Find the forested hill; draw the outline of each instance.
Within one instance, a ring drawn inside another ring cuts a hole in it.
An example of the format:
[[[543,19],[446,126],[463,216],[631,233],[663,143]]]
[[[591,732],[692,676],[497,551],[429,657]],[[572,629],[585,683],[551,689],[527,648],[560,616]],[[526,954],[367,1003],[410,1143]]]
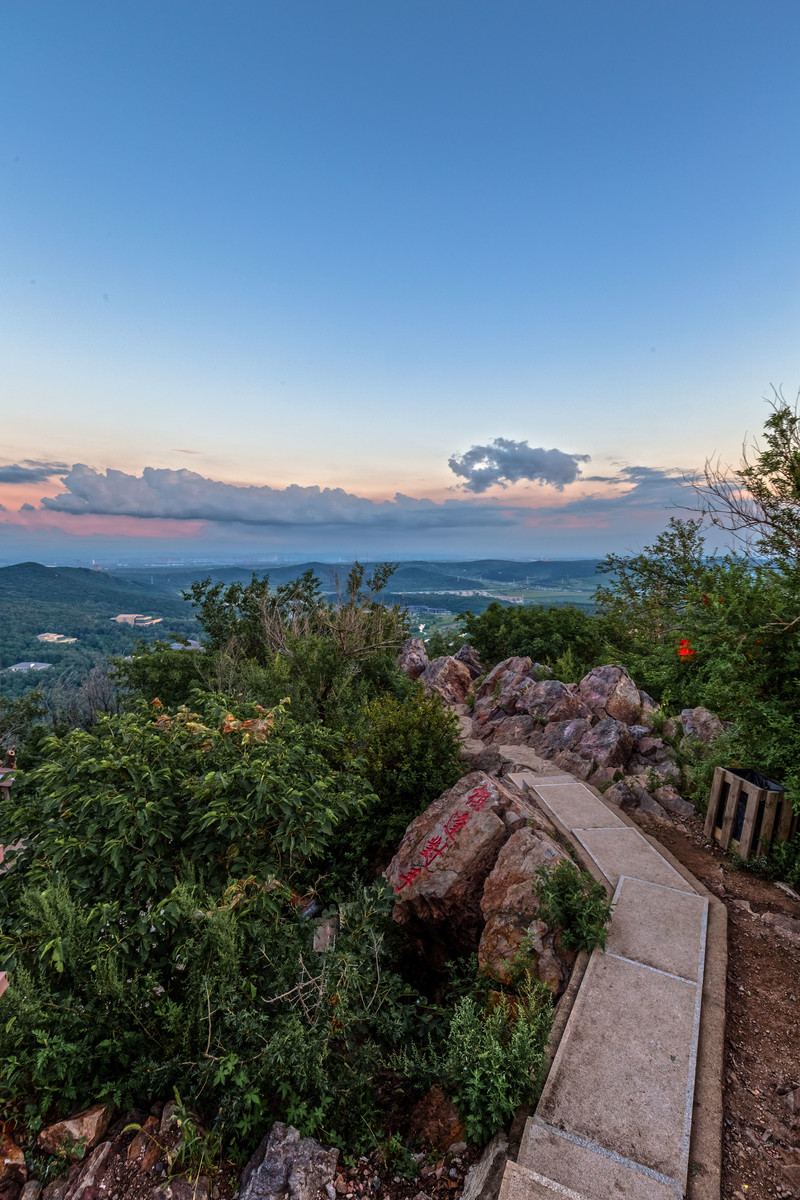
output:
[[[98,656],[129,654],[139,639],[169,638],[173,634],[196,636],[197,628],[190,605],[178,597],[143,582],[120,579],[106,573],[83,568],[49,567],[30,562],[0,568],[0,671],[0,694],[11,695],[66,671],[74,679],[82,677]],[[143,629],[115,623],[112,619],[122,612],[163,618],[158,624]],[[51,668],[44,672],[9,673],[4,669],[23,660],[49,663]],[[68,644],[41,642],[36,635],[50,633],[77,640]]]
[[[0,604],[5,617],[5,605],[21,604],[78,606],[83,614],[91,613],[111,617],[121,612],[145,612],[157,605],[162,614],[168,607],[170,615],[183,615],[185,607],[184,603],[165,596],[163,591],[141,581],[124,580],[103,572],[86,568],[48,567],[36,562],[28,562],[0,568]]]
[[[512,594],[523,602],[549,605],[569,603],[591,608],[591,596],[600,579],[597,574],[598,559],[516,561],[497,559],[448,562],[412,560],[399,563],[381,599],[386,603],[406,605],[431,604],[455,613],[468,609],[483,611],[493,598]],[[311,561],[298,564],[243,564],[200,567],[177,565],[167,567],[121,568],[119,574],[126,579],[143,580],[176,596],[197,578],[208,577],[214,582],[247,584],[254,573],[260,577],[267,575],[273,587],[298,578],[307,570],[312,570],[328,597],[337,593],[337,580],[343,584],[351,564],[334,564]]]

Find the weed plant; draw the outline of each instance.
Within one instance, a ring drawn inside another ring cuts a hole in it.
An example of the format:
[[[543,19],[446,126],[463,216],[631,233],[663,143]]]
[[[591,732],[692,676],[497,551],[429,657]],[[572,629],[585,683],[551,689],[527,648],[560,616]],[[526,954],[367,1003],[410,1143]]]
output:
[[[564,859],[554,866],[546,865],[538,869],[535,888],[539,903],[539,917],[552,929],[559,930],[564,949],[591,952],[597,947],[605,948],[609,924],[614,906],[609,900],[604,887],[587,872],[581,870],[570,860]]]

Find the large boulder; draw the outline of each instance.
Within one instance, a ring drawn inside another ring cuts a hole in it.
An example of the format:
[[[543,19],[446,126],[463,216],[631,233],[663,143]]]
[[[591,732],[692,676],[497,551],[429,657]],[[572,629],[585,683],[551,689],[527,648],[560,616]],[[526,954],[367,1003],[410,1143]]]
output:
[[[426,692],[437,692],[446,704],[459,704],[464,702],[472,686],[472,678],[466,665],[451,656],[444,656],[431,661],[419,677]]]
[[[653,700],[645,693],[639,690],[627,671],[623,668],[615,665],[608,665],[595,668],[582,679],[578,687],[579,696],[595,716],[600,718],[611,717],[628,725],[649,724],[656,706]]]
[[[483,674],[484,668],[474,648],[468,644],[464,643],[454,656],[457,661],[461,662],[466,666],[470,673],[471,678],[475,680]]]
[[[311,1138],[301,1138],[297,1129],[276,1121],[242,1172],[240,1187],[240,1200],[312,1200],[325,1185],[332,1182],[339,1155],[338,1149],[327,1149]]]
[[[579,717],[592,719],[592,712],[576,693],[560,681],[552,679],[535,682],[523,691],[516,703],[517,711],[526,713],[542,721],[564,721]]]
[[[623,767],[627,762],[633,750],[634,738],[627,725],[609,716],[604,718],[586,733],[576,748],[579,756],[599,767]]]
[[[488,745],[495,744],[519,745],[528,742],[534,732],[535,722],[531,716],[524,714],[507,715],[501,712],[491,719],[483,728],[481,734],[481,741]]]
[[[575,749],[591,731],[591,726],[588,719],[581,717],[567,720],[551,721],[547,725],[538,727],[531,738],[531,743],[539,754],[546,758],[554,758],[563,751]]]
[[[384,873],[395,892],[394,919],[406,927],[434,966],[441,966],[456,952],[470,953],[477,949],[484,922],[480,904],[484,884],[506,839],[530,814],[531,806],[521,793],[479,771],[471,773],[433,802],[407,829],[396,854]]]
[[[501,849],[496,862],[484,885],[481,908],[486,921],[478,949],[478,965],[505,984],[511,979],[510,965],[520,950],[539,908],[533,886],[537,871],[542,866],[555,863],[566,857],[558,845],[541,830],[525,827],[514,833]],[[542,945],[542,953],[535,957],[547,959],[546,979],[552,977],[551,964]]]
[[[399,667],[414,680],[418,679],[429,663],[423,639],[411,637],[405,640],[400,650],[397,661]]]
[[[709,744],[717,738],[724,730],[723,724],[719,718],[703,706],[699,706],[682,710],[680,717],[684,738]]]
[[[474,722],[479,726],[483,725],[497,709],[511,715],[515,710],[517,701],[522,693],[536,681],[533,676],[531,659],[527,657],[511,657],[496,665],[489,673],[475,694],[474,715]],[[476,729],[476,737],[480,735]]]

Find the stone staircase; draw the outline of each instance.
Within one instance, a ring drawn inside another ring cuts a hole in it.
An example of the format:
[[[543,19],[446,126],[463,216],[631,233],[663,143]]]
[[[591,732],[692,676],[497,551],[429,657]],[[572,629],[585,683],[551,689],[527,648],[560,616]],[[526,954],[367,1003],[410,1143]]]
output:
[[[518,771],[510,779],[529,792],[594,874],[613,889],[615,904],[606,950],[592,953],[535,1113],[527,1122],[517,1161],[506,1164],[499,1200],[556,1200],[681,1200],[684,1196],[718,1198],[721,1130],[720,1092],[725,984],[725,920],[722,906],[624,816],[571,776]],[[696,1087],[705,984],[708,1011],[701,1086]],[[713,918],[717,950],[708,979],[707,951],[710,912]],[[699,1109],[702,1113],[704,1130],[694,1129]]]

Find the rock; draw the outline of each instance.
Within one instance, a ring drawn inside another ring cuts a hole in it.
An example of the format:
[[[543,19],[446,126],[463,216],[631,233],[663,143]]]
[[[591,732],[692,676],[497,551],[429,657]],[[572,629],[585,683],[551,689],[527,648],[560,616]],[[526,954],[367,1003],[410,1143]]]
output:
[[[457,661],[461,662],[466,666],[470,673],[471,679],[474,680],[482,675],[484,668],[474,648],[467,644],[463,644],[454,656]]]
[[[563,751],[575,749],[589,733],[591,729],[589,721],[585,718],[576,718],[571,720],[551,721],[534,734],[531,740],[537,752],[546,758],[554,758]]]
[[[38,1200],[42,1192],[43,1185],[38,1180],[30,1180],[24,1186],[20,1194],[19,1200]]]
[[[623,779],[613,784],[603,795],[604,801],[611,803],[626,811],[631,811],[637,809],[644,795],[649,793],[632,779]]]
[[[634,740],[627,725],[611,716],[607,716],[603,719],[583,736],[576,748],[578,755],[600,767],[624,767],[633,750]]]
[[[446,704],[463,703],[472,686],[472,678],[466,665],[451,656],[444,656],[431,661],[418,678],[427,693],[438,692]]]
[[[489,673],[475,694],[474,720],[479,726],[485,723],[496,709],[511,715],[515,710],[517,702],[522,693],[535,682],[531,674],[532,664],[529,657],[511,657],[496,665]],[[476,728],[476,736],[482,736]]]
[[[115,1157],[113,1153],[113,1144],[109,1141],[99,1144],[82,1164],[78,1173],[65,1194],[64,1200],[99,1200],[102,1181],[111,1164],[111,1160]]]
[[[486,919],[478,950],[478,965],[502,982],[507,983],[512,979],[509,966],[519,951],[539,907],[534,891],[534,881],[539,867],[562,860],[566,855],[551,838],[535,829],[523,828],[513,834],[502,848],[484,886],[480,907]]]
[[[666,811],[660,804],[650,793],[645,791],[639,802],[638,811],[643,812],[662,820],[668,820]]]
[[[440,1086],[434,1085],[416,1105],[412,1111],[409,1124],[409,1141],[435,1149],[443,1153],[464,1139],[465,1133],[455,1104],[445,1096]]]
[[[422,639],[413,637],[405,640],[400,650],[397,661],[397,665],[414,680],[418,679],[427,667],[429,662],[424,643]]]
[[[145,1173],[151,1170],[161,1155],[161,1146],[158,1140],[159,1126],[159,1120],[155,1115],[150,1115],[136,1134],[127,1151],[127,1162],[137,1161],[140,1171]]]
[[[639,690],[627,671],[620,666],[608,665],[593,669],[579,682],[578,693],[581,699],[596,716],[602,718],[611,717],[628,725],[648,724],[647,717],[657,708],[651,698]]]
[[[169,1135],[173,1129],[178,1128],[179,1120],[177,1113],[177,1104],[174,1102],[168,1102],[163,1107],[160,1120],[159,1133],[161,1137],[165,1137]]]
[[[482,729],[481,736],[485,744],[505,744],[510,745],[527,743],[533,733],[535,725],[534,719],[530,716],[525,714],[507,715],[501,712],[490,720]]]
[[[240,1200],[312,1200],[316,1193],[333,1181],[339,1154],[337,1149],[327,1149],[311,1138],[301,1138],[297,1130],[280,1122],[276,1122],[242,1172],[240,1188]]]
[[[26,1183],[27,1177],[27,1168],[23,1151],[8,1134],[4,1134],[0,1139],[0,1199],[5,1200],[17,1200]]]
[[[540,681],[550,679],[553,677],[553,671],[550,667],[540,663],[536,662],[532,664],[531,673],[532,678],[536,681]]]
[[[684,739],[710,744],[723,732],[724,727],[720,719],[703,706],[681,710],[680,720],[683,731]]]
[[[653,794],[656,801],[664,808],[676,815],[683,817],[688,817],[695,814],[695,806],[682,798],[675,788],[671,786],[664,786],[656,790]]]
[[[488,1144],[480,1157],[469,1170],[465,1178],[462,1200],[494,1200],[498,1196],[507,1160],[508,1140],[503,1132],[495,1135]]]
[[[527,713],[534,718],[550,721],[567,721],[577,717],[592,718],[592,712],[582,700],[564,684],[557,680],[546,680],[534,683],[523,691],[516,702],[516,710]]]
[[[179,1175],[172,1178],[165,1184],[155,1189],[153,1193],[153,1200],[209,1200],[209,1182],[206,1176],[198,1176],[193,1180],[185,1175]]]
[[[80,1149],[81,1153],[93,1149],[100,1141],[108,1126],[113,1110],[111,1105],[98,1104],[71,1117],[47,1127],[40,1132],[37,1142],[40,1148],[51,1154],[56,1154],[62,1146],[74,1155],[75,1149]]]
[[[434,965],[442,966],[453,953],[476,951],[483,923],[480,900],[486,879],[509,832],[504,819],[509,813],[522,814],[529,805],[518,791],[480,772],[472,772],[431,804],[407,829],[395,856],[384,874],[395,891],[394,919],[405,926]]]
[[[800,920],[776,912],[766,912],[761,914],[762,922],[774,929],[777,933],[795,946],[800,946]]]

